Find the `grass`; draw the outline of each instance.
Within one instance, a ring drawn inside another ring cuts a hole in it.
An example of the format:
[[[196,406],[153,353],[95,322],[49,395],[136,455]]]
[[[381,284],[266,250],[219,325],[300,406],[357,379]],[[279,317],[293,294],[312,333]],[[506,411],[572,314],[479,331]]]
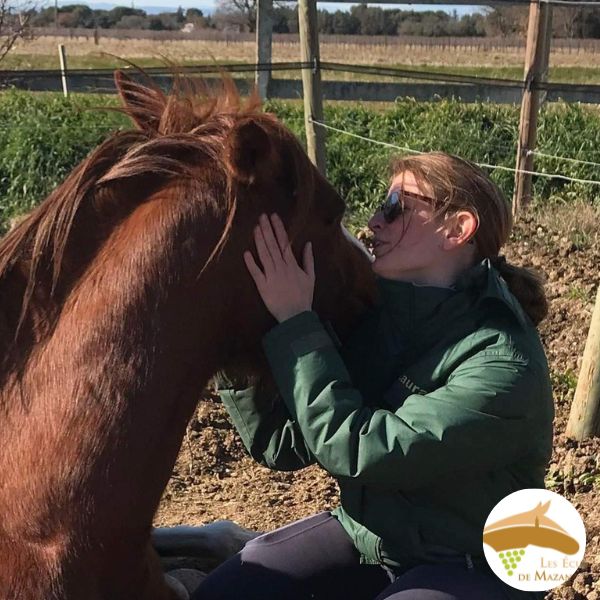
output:
[[[600,246],[600,211],[597,206],[575,199],[567,204],[563,201],[550,202],[547,209],[541,209],[536,216],[539,225],[546,230],[558,231],[562,237],[566,238],[573,243],[576,249],[583,250]]]
[[[587,302],[591,300],[591,295],[589,291],[585,289],[578,285],[574,284],[575,285],[570,286],[568,290],[566,295],[569,299],[582,301]]]
[[[0,130],[4,139],[0,149],[0,228],[30,208],[58,184],[87,153],[117,127],[126,124],[122,115],[88,110],[94,107],[117,104],[116,96],[74,94],[67,100],[58,95],[9,91],[0,94]],[[483,103],[465,104],[455,100],[423,102],[406,99],[383,107],[350,103],[325,103],[325,123],[350,133],[419,151],[442,150],[479,162],[514,168],[519,112],[518,106]],[[354,228],[363,225],[384,196],[387,185],[389,159],[396,151],[336,132],[327,132],[327,177],[346,200],[348,208],[348,225]],[[600,114],[583,106],[555,103],[544,107],[539,114],[539,149],[549,154],[583,157],[597,153],[600,146]],[[589,205],[600,205],[600,187],[588,184],[569,183],[551,178],[534,178],[534,192],[537,205],[550,204],[553,208],[546,217],[553,231],[559,218],[581,245],[596,243],[598,210]],[[303,108],[300,102],[270,101],[266,108],[277,115],[302,140],[305,134]],[[597,178],[595,166],[570,162],[559,164],[553,159],[541,157],[536,160],[536,169],[548,173],[557,172],[584,179]],[[496,169],[489,172],[509,199],[513,196],[514,176],[510,171]]]
[[[578,378],[576,373],[569,369],[561,372],[557,371],[552,371],[551,374],[552,380],[552,384],[554,388],[564,388],[569,391],[574,391],[576,390]]]

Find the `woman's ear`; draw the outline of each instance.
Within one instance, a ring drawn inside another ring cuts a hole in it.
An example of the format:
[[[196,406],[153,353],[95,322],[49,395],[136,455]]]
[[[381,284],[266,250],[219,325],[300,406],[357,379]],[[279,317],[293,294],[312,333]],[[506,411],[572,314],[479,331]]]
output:
[[[446,222],[445,226],[446,232],[443,248],[446,250],[451,250],[463,246],[471,241],[478,229],[478,219],[472,212],[464,210],[453,214]]]

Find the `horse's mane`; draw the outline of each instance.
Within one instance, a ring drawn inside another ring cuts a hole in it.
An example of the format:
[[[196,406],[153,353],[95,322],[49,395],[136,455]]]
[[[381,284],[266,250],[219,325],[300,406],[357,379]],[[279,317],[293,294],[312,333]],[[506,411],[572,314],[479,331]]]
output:
[[[173,90],[167,95],[152,81],[143,84],[124,77],[118,81],[121,95],[126,95],[125,107],[117,109],[127,114],[137,125],[138,129],[115,133],[92,152],[49,197],[0,241],[0,296],[4,293],[7,279],[17,264],[23,280],[20,314],[15,327],[10,327],[16,340],[41,279],[47,281],[46,300],[50,299],[55,292],[63,266],[66,247],[78,214],[91,198],[101,195],[103,188],[144,174],[158,189],[173,178],[190,179],[203,157],[212,161],[225,175],[226,188],[225,201],[212,199],[214,212],[226,216],[226,226],[207,263],[219,252],[228,236],[235,211],[236,200],[223,147],[225,140],[235,123],[246,118],[261,123],[272,131],[284,131],[272,115],[260,112],[261,102],[255,92],[244,103],[232,79],[223,77],[220,88],[212,90],[204,83],[175,76]],[[153,192],[148,189],[145,198]]]

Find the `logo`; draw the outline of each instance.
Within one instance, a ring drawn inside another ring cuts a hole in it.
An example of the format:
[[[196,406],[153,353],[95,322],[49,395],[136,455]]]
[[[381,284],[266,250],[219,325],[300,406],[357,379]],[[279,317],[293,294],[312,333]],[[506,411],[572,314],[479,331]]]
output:
[[[496,575],[508,585],[523,591],[547,591],[559,586],[570,578],[582,561],[585,552],[586,534],[583,522],[578,512],[570,502],[558,494],[542,489],[524,489],[511,494],[499,502],[491,512],[486,521],[483,533],[483,547],[486,560]]]

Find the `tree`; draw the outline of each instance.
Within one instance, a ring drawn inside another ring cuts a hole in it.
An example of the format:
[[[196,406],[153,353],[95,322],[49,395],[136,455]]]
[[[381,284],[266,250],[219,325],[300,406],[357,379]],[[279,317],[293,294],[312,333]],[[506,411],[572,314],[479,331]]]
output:
[[[11,4],[9,0],[0,0],[0,62],[8,54],[18,39],[23,38],[29,33],[29,23],[32,16],[35,12],[33,7],[22,4]]]
[[[185,13],[185,22],[193,24],[195,28],[201,29],[211,27],[211,22],[210,17],[205,17],[201,9],[193,8],[188,8]]]
[[[256,32],[257,10],[257,0],[218,0],[217,5],[217,9],[215,17],[221,22],[239,25],[244,29],[250,32]]]
[[[254,33],[256,31],[257,17],[257,0],[217,0],[217,9],[214,16],[218,27],[223,27],[229,25],[237,26],[242,30]],[[294,28],[294,19],[297,23],[297,17],[295,18],[290,14],[298,11],[287,9],[283,2],[273,2],[274,24],[276,23],[279,30],[283,29],[287,32],[293,33],[297,32],[297,24]],[[283,14],[291,15],[287,20],[287,27],[283,22]],[[278,10],[289,10],[289,13],[282,12],[277,13]]]
[[[60,27],[71,28],[79,27],[86,28],[90,28],[94,27],[94,18],[93,11],[86,5],[79,5],[70,5],[59,7],[58,12],[58,23]]]
[[[140,30],[149,28],[149,21],[147,17],[143,17],[138,15],[125,15],[115,24],[114,28],[119,29],[140,29]]]
[[[273,33],[297,33],[297,13],[296,10],[288,7],[273,7]],[[294,31],[294,23],[296,24],[296,27]]]
[[[118,6],[108,11],[105,16],[108,23],[109,28],[115,27],[116,24],[121,21],[122,17],[131,16],[147,17],[146,13],[144,10],[121,6]]]
[[[528,8],[524,6],[516,7],[496,7],[488,13],[485,22],[485,27],[486,35],[491,36],[503,36],[526,35],[528,24]]]
[[[343,34],[354,35],[360,33],[360,21],[355,16],[348,12],[339,10],[334,13],[333,23],[334,33],[339,34]]]

